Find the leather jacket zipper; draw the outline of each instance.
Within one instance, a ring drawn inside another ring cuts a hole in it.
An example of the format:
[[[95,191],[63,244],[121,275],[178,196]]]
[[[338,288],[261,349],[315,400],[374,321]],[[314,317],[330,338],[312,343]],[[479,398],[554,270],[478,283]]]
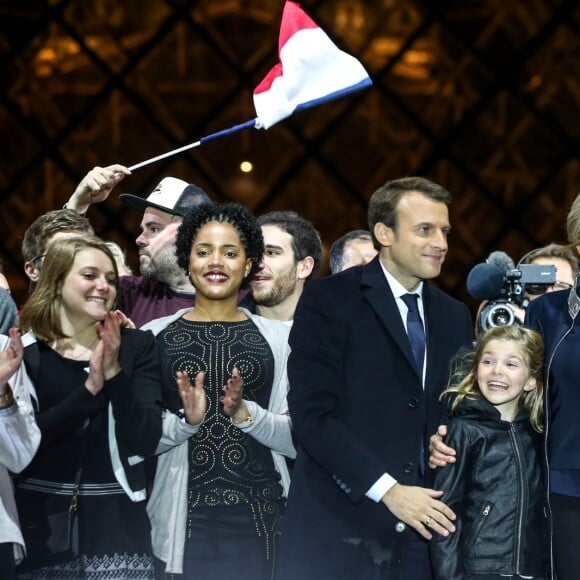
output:
[[[478,519],[474,522],[474,526],[469,536],[467,543],[470,545],[475,545],[479,537],[481,531],[485,525],[486,520],[492,508],[492,504],[487,502],[483,507],[479,513]]]

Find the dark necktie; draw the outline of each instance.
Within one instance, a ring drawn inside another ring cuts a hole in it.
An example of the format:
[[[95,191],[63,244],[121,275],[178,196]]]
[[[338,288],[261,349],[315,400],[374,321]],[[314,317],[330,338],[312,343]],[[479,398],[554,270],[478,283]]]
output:
[[[420,376],[422,377],[425,353],[425,347],[426,343],[425,334],[422,321],[419,314],[417,302],[418,294],[406,294],[401,297],[408,308],[407,319],[407,332],[412,351],[414,356],[416,367]]]

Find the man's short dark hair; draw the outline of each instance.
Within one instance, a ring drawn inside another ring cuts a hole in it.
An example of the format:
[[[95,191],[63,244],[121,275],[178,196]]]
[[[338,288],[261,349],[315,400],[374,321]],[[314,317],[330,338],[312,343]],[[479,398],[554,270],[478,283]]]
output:
[[[41,257],[46,253],[47,241],[55,234],[61,232],[74,232],[85,233],[88,235],[94,235],[94,231],[87,218],[72,210],[68,209],[61,209],[47,212],[35,220],[25,232],[22,243],[22,254],[24,262],[32,262]]]
[[[343,262],[343,255],[346,244],[353,240],[372,241],[371,235],[369,231],[361,229],[349,231],[335,240],[331,246],[329,254],[329,260],[331,273],[334,274],[341,271]]]
[[[435,201],[449,205],[451,201],[451,194],[443,187],[423,177],[406,177],[389,181],[375,191],[370,199],[368,211],[368,222],[370,231],[375,249],[380,251],[381,246],[374,234],[374,228],[377,223],[382,223],[396,232],[397,228],[397,206],[404,194],[411,192],[417,192]]]
[[[296,262],[300,261],[309,256],[313,258],[314,264],[312,271],[306,280],[314,278],[320,269],[322,258],[322,244],[320,236],[312,223],[293,211],[272,211],[258,217],[258,224],[261,226],[270,225],[275,226],[290,235],[293,252]]]

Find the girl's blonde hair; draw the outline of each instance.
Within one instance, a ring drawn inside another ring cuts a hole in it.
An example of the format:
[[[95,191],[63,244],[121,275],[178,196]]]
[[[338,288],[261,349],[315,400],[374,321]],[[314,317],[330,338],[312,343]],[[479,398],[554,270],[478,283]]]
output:
[[[21,327],[23,331],[31,330],[39,340],[49,343],[59,339],[69,338],[63,331],[60,317],[62,305],[62,287],[65,279],[71,270],[76,256],[81,250],[94,249],[102,251],[111,261],[115,276],[115,286],[118,293],[118,271],[115,259],[105,242],[97,237],[88,235],[81,237],[74,237],[56,241],[50,245],[42,266],[38,282],[32,294],[24,306],[21,313]]]
[[[521,394],[520,402],[529,414],[532,427],[536,432],[542,432],[543,402],[543,363],[544,347],[542,337],[536,332],[521,326],[510,326],[493,327],[486,331],[479,339],[474,349],[459,354],[453,362],[449,383],[440,398],[446,398],[450,395],[454,395],[451,407],[452,413],[464,399],[479,399],[483,398],[477,379],[477,369],[488,343],[493,340],[510,341],[516,343],[519,347],[530,378],[536,379],[536,388]]]

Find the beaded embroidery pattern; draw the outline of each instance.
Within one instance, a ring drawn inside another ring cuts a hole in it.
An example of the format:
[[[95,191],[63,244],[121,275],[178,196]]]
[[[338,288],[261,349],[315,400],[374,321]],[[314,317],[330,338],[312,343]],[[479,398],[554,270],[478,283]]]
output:
[[[235,426],[223,412],[219,398],[223,393],[222,389],[235,366],[244,380],[244,399],[256,401],[262,407],[267,408],[273,380],[274,360],[268,344],[251,320],[239,322],[193,322],[181,318],[167,328],[159,337],[162,342],[162,364],[165,384],[176,393],[175,374],[178,370],[186,370],[192,380],[199,371],[205,372],[205,385],[208,398],[208,407],[204,422],[197,434],[189,440],[188,525],[189,531],[196,507],[248,505],[257,535],[265,540],[266,557],[270,557],[270,549],[282,498],[282,489],[269,450]]]

